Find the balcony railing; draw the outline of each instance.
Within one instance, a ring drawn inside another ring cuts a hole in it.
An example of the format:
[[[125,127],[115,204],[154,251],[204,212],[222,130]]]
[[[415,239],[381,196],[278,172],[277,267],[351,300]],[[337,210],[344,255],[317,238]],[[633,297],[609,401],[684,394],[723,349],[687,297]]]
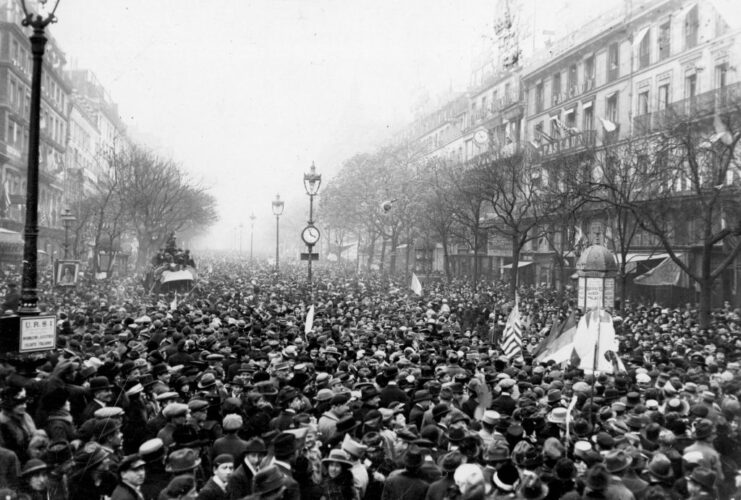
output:
[[[641,135],[656,132],[667,128],[676,121],[691,120],[708,116],[735,104],[741,105],[741,82],[739,82],[672,103],[664,109],[634,117],[633,122],[634,134]]]
[[[560,154],[569,153],[585,147],[595,146],[596,141],[597,131],[593,130],[588,130],[576,133],[554,138],[552,142],[546,142],[540,146],[540,153],[542,157],[546,157]]]

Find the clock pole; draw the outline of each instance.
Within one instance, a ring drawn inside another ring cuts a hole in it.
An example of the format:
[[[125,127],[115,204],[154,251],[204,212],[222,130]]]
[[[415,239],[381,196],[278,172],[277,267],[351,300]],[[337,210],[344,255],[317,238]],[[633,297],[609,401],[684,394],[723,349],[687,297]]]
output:
[[[313,199],[318,193],[321,182],[321,174],[316,173],[316,168],[313,161],[309,173],[305,173],[303,179],[306,192],[310,199],[310,207],[308,224],[308,228],[313,228],[314,224],[313,215]],[[307,279],[313,299],[312,274],[312,251],[314,246],[318,240],[318,230],[317,232],[316,241],[305,241],[308,249],[308,266]]]

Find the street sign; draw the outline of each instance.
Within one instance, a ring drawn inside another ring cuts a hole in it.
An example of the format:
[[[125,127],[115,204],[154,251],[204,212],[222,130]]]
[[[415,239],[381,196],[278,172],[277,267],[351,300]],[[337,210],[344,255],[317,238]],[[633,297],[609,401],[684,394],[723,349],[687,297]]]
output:
[[[56,316],[35,316],[33,317],[21,317],[20,322],[20,329],[19,352],[31,352],[47,350],[53,350],[56,346]]]
[[[310,253],[312,254],[302,252],[300,255],[300,259],[303,261],[309,261],[307,260],[318,261],[319,259],[319,254],[317,253]]]

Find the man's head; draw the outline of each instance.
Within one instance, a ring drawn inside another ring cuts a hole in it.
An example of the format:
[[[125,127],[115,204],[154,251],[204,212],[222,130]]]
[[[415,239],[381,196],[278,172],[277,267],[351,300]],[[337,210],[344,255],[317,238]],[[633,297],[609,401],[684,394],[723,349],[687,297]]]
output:
[[[331,410],[336,416],[340,418],[344,416],[351,411],[348,404],[350,399],[350,394],[346,392],[342,392],[335,395],[330,402]]]
[[[132,454],[123,458],[119,466],[119,474],[122,480],[123,481],[134,486],[138,487],[143,484],[146,477],[145,467],[146,463],[139,454]]]

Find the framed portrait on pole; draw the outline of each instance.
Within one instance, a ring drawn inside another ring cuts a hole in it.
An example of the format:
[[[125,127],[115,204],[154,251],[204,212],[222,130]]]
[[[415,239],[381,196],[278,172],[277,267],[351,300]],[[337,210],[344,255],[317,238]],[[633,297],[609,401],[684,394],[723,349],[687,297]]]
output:
[[[75,260],[57,260],[55,268],[54,277],[55,285],[65,287],[76,286],[77,284],[80,265],[80,262]]]

